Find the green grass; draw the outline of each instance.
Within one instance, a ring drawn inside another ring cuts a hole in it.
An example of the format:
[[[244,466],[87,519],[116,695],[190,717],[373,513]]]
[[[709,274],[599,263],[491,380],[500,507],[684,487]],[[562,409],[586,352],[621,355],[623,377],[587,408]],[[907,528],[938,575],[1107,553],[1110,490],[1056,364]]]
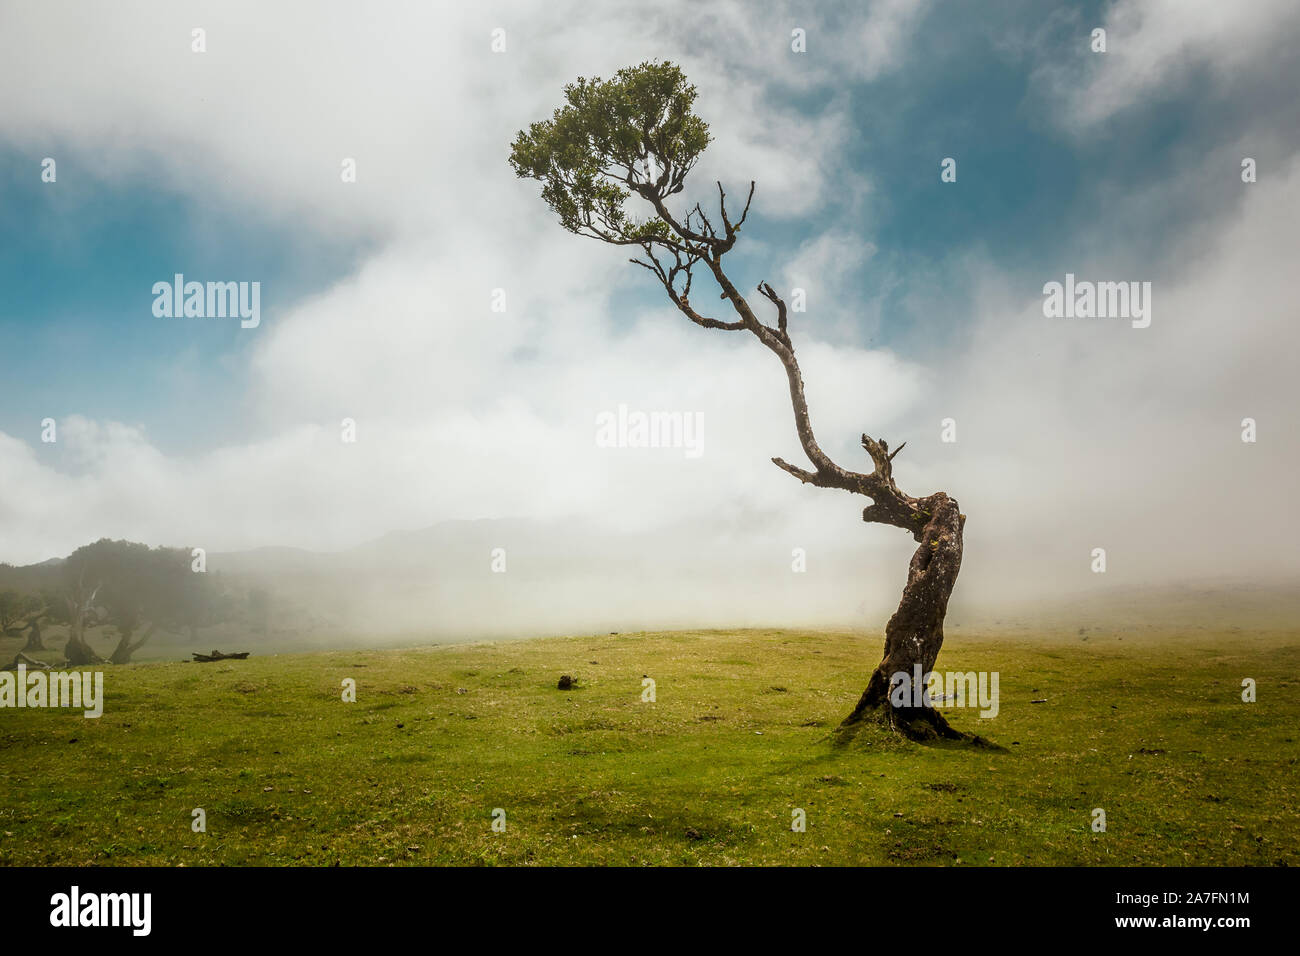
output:
[[[1296,865],[1300,860],[1297,796],[1300,639],[1295,633],[1099,634],[1014,641],[953,631],[939,663],[941,669],[1001,672],[999,717],[981,721],[973,709],[949,710],[953,726],[991,738],[1006,752],[919,745],[872,729],[849,746],[834,746],[829,733],[852,705],[879,653],[880,638],[840,633],[750,630],[595,636],[400,650],[319,652],[217,664],[155,663],[105,668],[105,713],[95,721],[67,711],[0,710],[0,863],[81,865],[584,864]],[[1258,703],[1240,701],[1242,677],[1258,680]],[[656,679],[657,702],[641,702],[643,673]],[[358,702],[341,702],[341,680],[357,680]],[[206,810],[207,833],[191,832],[191,810]],[[792,809],[806,811],[807,833],[791,832]],[[1107,833],[1090,829],[1095,807],[1107,812]],[[581,679],[573,692],[555,689],[561,672]],[[506,810],[506,832],[491,830],[493,808]]]

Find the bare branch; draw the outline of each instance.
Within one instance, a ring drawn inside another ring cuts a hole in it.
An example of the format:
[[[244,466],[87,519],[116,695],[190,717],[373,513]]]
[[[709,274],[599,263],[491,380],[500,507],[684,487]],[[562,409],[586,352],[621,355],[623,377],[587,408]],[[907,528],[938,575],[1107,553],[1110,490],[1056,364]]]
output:
[[[750,208],[754,194],[756,185],[755,181],[751,181],[748,197],[741,218],[735,223],[735,231],[738,231],[741,225],[746,221]]]
[[[903,446],[890,455],[887,444],[862,436],[863,445],[875,465],[868,475],[840,467],[823,451],[813,431],[800,369],[788,331],[788,310],[785,302],[768,282],[760,282],[757,290],[777,308],[776,327],[763,324],[723,270],[721,258],[735,243],[739,227],[749,213],[755,188],[752,182],[742,218],[733,224],[725,208],[726,191],[719,181],[719,205],[725,235],[719,236],[699,204],[689,211],[682,223],[675,220],[664,204],[661,190],[646,185],[632,188],[653,205],[658,215],[681,240],[657,238],[640,242],[649,261],[631,260],[656,275],[677,309],[701,327],[736,331],[746,328],[780,359],[786,372],[797,435],[812,470],[799,467],[777,457],[772,462],[802,482],[824,488],[835,488],[870,497],[874,503],[863,511],[864,520],[903,527],[917,537],[926,523],[918,520],[920,501],[901,492],[892,479],[892,459]],[[739,321],[726,322],[699,314],[688,301],[695,266],[704,262],[721,290],[720,299],[730,301]],[[671,265],[657,256],[656,246],[673,256]],[[678,278],[684,278],[683,289],[678,292]]]
[[[787,306],[767,282],[759,282],[758,291],[771,301],[778,309],[778,322],[777,329],[789,345],[787,330]]]
[[[644,243],[643,248],[651,263],[634,258],[630,261],[652,272],[660,281],[674,305],[693,322],[701,327],[729,331],[738,331],[747,327],[743,321],[727,322],[700,315],[690,304],[689,295],[693,278],[693,268],[700,260],[700,254],[687,254],[685,260],[677,249],[670,247],[675,262],[666,269],[655,254],[651,243]],[[679,293],[675,287],[678,275],[685,275],[684,289]]]
[[[783,470],[789,473],[804,483],[817,483],[817,477],[816,473],[799,468],[790,464],[783,459],[778,457],[771,458],[773,463]]]

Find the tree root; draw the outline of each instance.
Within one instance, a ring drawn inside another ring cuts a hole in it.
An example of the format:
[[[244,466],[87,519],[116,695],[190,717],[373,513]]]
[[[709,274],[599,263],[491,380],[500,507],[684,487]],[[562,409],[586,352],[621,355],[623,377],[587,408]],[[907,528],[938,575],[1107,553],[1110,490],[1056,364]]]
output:
[[[1002,752],[1006,752],[1004,748],[978,735],[967,734],[952,727],[938,710],[930,707],[910,708],[897,708],[885,703],[874,706],[865,706],[861,704],[836,729],[831,737],[836,745],[848,744],[866,727],[884,728],[914,742],[936,744],[957,744]]]

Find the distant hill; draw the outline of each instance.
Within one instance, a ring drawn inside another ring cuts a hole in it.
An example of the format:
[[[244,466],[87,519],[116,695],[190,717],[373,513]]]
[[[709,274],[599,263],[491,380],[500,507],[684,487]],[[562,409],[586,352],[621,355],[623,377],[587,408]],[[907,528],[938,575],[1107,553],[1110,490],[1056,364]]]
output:
[[[584,523],[509,519],[447,521],[419,530],[395,532],[339,552],[322,552],[276,546],[207,555],[208,572],[219,574],[245,598],[253,588],[271,593],[282,633],[324,632],[357,636],[399,635],[454,639],[703,627],[787,626],[881,628],[896,604],[913,544],[906,536],[855,534],[858,528],[837,526],[825,537],[781,527],[770,516],[754,515],[751,520],[686,523],[653,531],[608,531]],[[948,628],[993,627],[1011,631],[1133,628],[1157,624],[1189,627],[1280,627],[1300,621],[1300,588],[1296,583],[1224,579],[1173,584],[1108,586],[1062,596],[1027,593],[1014,602],[985,600],[978,567],[963,570],[949,615]],[[61,558],[23,567],[0,566],[0,587],[39,591],[59,584]],[[803,547],[806,571],[793,571],[794,547]]]

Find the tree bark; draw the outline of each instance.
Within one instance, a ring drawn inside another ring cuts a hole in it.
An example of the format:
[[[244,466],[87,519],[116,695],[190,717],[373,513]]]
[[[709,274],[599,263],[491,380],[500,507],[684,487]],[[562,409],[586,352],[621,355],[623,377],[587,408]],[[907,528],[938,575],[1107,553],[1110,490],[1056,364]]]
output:
[[[109,658],[113,664],[125,664],[129,663],[133,654],[148,641],[156,629],[156,625],[151,624],[138,641],[132,641],[132,631],[123,632],[116,647]]]
[[[64,599],[68,608],[69,636],[64,652],[68,663],[73,666],[82,666],[104,662],[84,640],[85,622],[95,605],[95,600],[101,588],[99,584],[87,592],[80,577],[71,591]]]
[[[80,636],[70,636],[64,652],[69,665],[76,666],[84,666],[102,662],[102,660]]]
[[[79,614],[73,620],[70,626],[69,637],[64,653],[68,663],[73,666],[84,666],[103,662],[102,658],[94,652],[84,637],[84,621]]]
[[[43,644],[42,634],[39,621],[33,621],[29,626],[30,628],[27,641],[22,651],[42,651],[46,649]]]
[[[905,695],[902,706],[896,706],[890,695],[903,674],[913,683],[919,674],[923,680],[934,668],[944,637],[943,626],[948,604],[962,561],[964,520],[956,501],[940,492],[918,502],[921,516],[926,519],[918,547],[911,560],[907,579],[898,608],[887,624],[884,654],[855,708],[840,726],[849,732],[873,716],[908,736],[922,739],[936,737],[955,739],[965,736],[952,729],[942,715],[931,706],[913,706],[912,694]]]

